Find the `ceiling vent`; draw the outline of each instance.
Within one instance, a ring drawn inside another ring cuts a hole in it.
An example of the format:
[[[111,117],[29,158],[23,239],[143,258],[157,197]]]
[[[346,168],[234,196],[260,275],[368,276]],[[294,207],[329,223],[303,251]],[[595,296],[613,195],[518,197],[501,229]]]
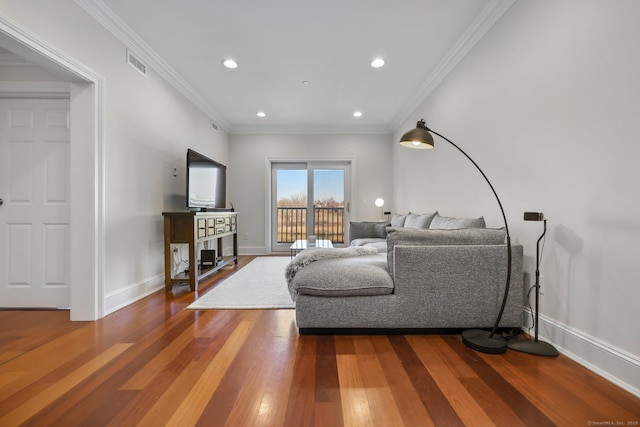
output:
[[[127,49],[127,63],[130,65],[146,77],[147,75],[147,65],[130,51],[130,50]]]

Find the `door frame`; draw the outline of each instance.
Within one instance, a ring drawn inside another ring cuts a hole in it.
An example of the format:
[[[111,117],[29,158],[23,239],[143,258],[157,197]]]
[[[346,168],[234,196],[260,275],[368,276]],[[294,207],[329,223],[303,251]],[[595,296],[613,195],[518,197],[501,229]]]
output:
[[[27,31],[0,15],[0,44],[35,64],[64,76],[61,80],[68,84],[69,90],[71,123],[70,132],[70,224],[70,320],[95,320],[104,316],[104,258],[105,254],[104,233],[104,78],[75,59],[57,50]],[[3,83],[1,89],[6,96],[29,93],[35,96],[46,91],[39,85]]]
[[[269,254],[274,253],[273,248],[273,239],[271,230],[273,219],[272,211],[274,202],[272,195],[272,167],[273,163],[305,163],[309,164],[336,163],[340,162],[348,164],[348,175],[349,187],[345,189],[345,215],[346,213],[345,225],[348,224],[348,218],[355,215],[355,204],[350,201],[355,199],[355,189],[356,161],[354,157],[337,156],[333,157],[329,156],[324,156],[320,157],[314,156],[297,156],[293,157],[277,156],[265,158],[265,193],[268,197],[265,197],[265,254]],[[345,232],[345,242],[348,238],[348,228]]]

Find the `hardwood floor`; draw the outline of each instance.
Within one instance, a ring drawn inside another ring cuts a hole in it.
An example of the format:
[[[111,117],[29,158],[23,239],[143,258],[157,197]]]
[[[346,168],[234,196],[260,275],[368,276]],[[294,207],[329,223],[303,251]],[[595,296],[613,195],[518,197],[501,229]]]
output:
[[[335,336],[298,335],[293,310],[216,310],[194,311],[185,309],[196,297],[187,287],[174,287],[172,293],[159,291],[96,322],[70,322],[65,311],[0,311],[0,426],[131,426],[135,425],[220,426],[490,426],[540,426],[637,425],[640,420],[640,400],[564,357],[552,358],[538,357],[512,351],[496,356],[480,354],[464,346],[459,335]],[[238,267],[224,270],[213,278],[218,282],[254,258],[242,255]],[[200,295],[211,287],[213,281],[201,285]]]

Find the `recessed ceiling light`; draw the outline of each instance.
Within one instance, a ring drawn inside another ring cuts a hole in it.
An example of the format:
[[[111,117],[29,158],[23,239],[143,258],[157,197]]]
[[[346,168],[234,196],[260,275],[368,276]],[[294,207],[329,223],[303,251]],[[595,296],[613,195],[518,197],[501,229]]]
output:
[[[226,68],[233,69],[237,68],[238,66],[237,62],[235,60],[231,59],[225,59],[223,62],[223,64]]]
[[[362,117],[363,113],[360,111],[356,111],[353,113],[353,117]]]
[[[370,65],[374,68],[379,68],[385,65],[385,60],[382,58],[375,58],[371,63]]]
[[[260,112],[257,112],[256,116],[261,118],[266,117],[266,113],[262,111],[258,111]]]

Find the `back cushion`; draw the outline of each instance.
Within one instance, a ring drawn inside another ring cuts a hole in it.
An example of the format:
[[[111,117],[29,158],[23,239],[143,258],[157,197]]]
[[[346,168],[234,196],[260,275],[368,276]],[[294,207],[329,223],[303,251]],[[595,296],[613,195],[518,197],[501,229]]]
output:
[[[483,217],[477,218],[463,218],[445,217],[441,216],[436,212],[434,217],[429,226],[430,229],[444,229],[451,230],[455,229],[478,228],[485,228],[486,226],[485,221]]]
[[[404,227],[405,222],[408,215],[409,214],[394,214],[394,216],[392,217],[390,222],[392,227]]]
[[[386,228],[391,224],[388,222],[356,222],[352,221],[350,224],[350,232],[349,237],[351,241],[356,239],[369,238],[386,238]]]
[[[424,229],[428,229],[432,221],[437,214],[437,212],[426,214],[411,214],[411,213],[407,215],[404,223],[404,227],[407,228]]]
[[[394,247],[397,245],[420,246],[464,245],[496,245],[505,243],[506,233],[505,228],[493,229],[482,228],[462,229],[441,230],[431,229],[426,230],[422,229],[412,229],[391,227],[387,229],[387,258],[389,271],[393,274]]]

